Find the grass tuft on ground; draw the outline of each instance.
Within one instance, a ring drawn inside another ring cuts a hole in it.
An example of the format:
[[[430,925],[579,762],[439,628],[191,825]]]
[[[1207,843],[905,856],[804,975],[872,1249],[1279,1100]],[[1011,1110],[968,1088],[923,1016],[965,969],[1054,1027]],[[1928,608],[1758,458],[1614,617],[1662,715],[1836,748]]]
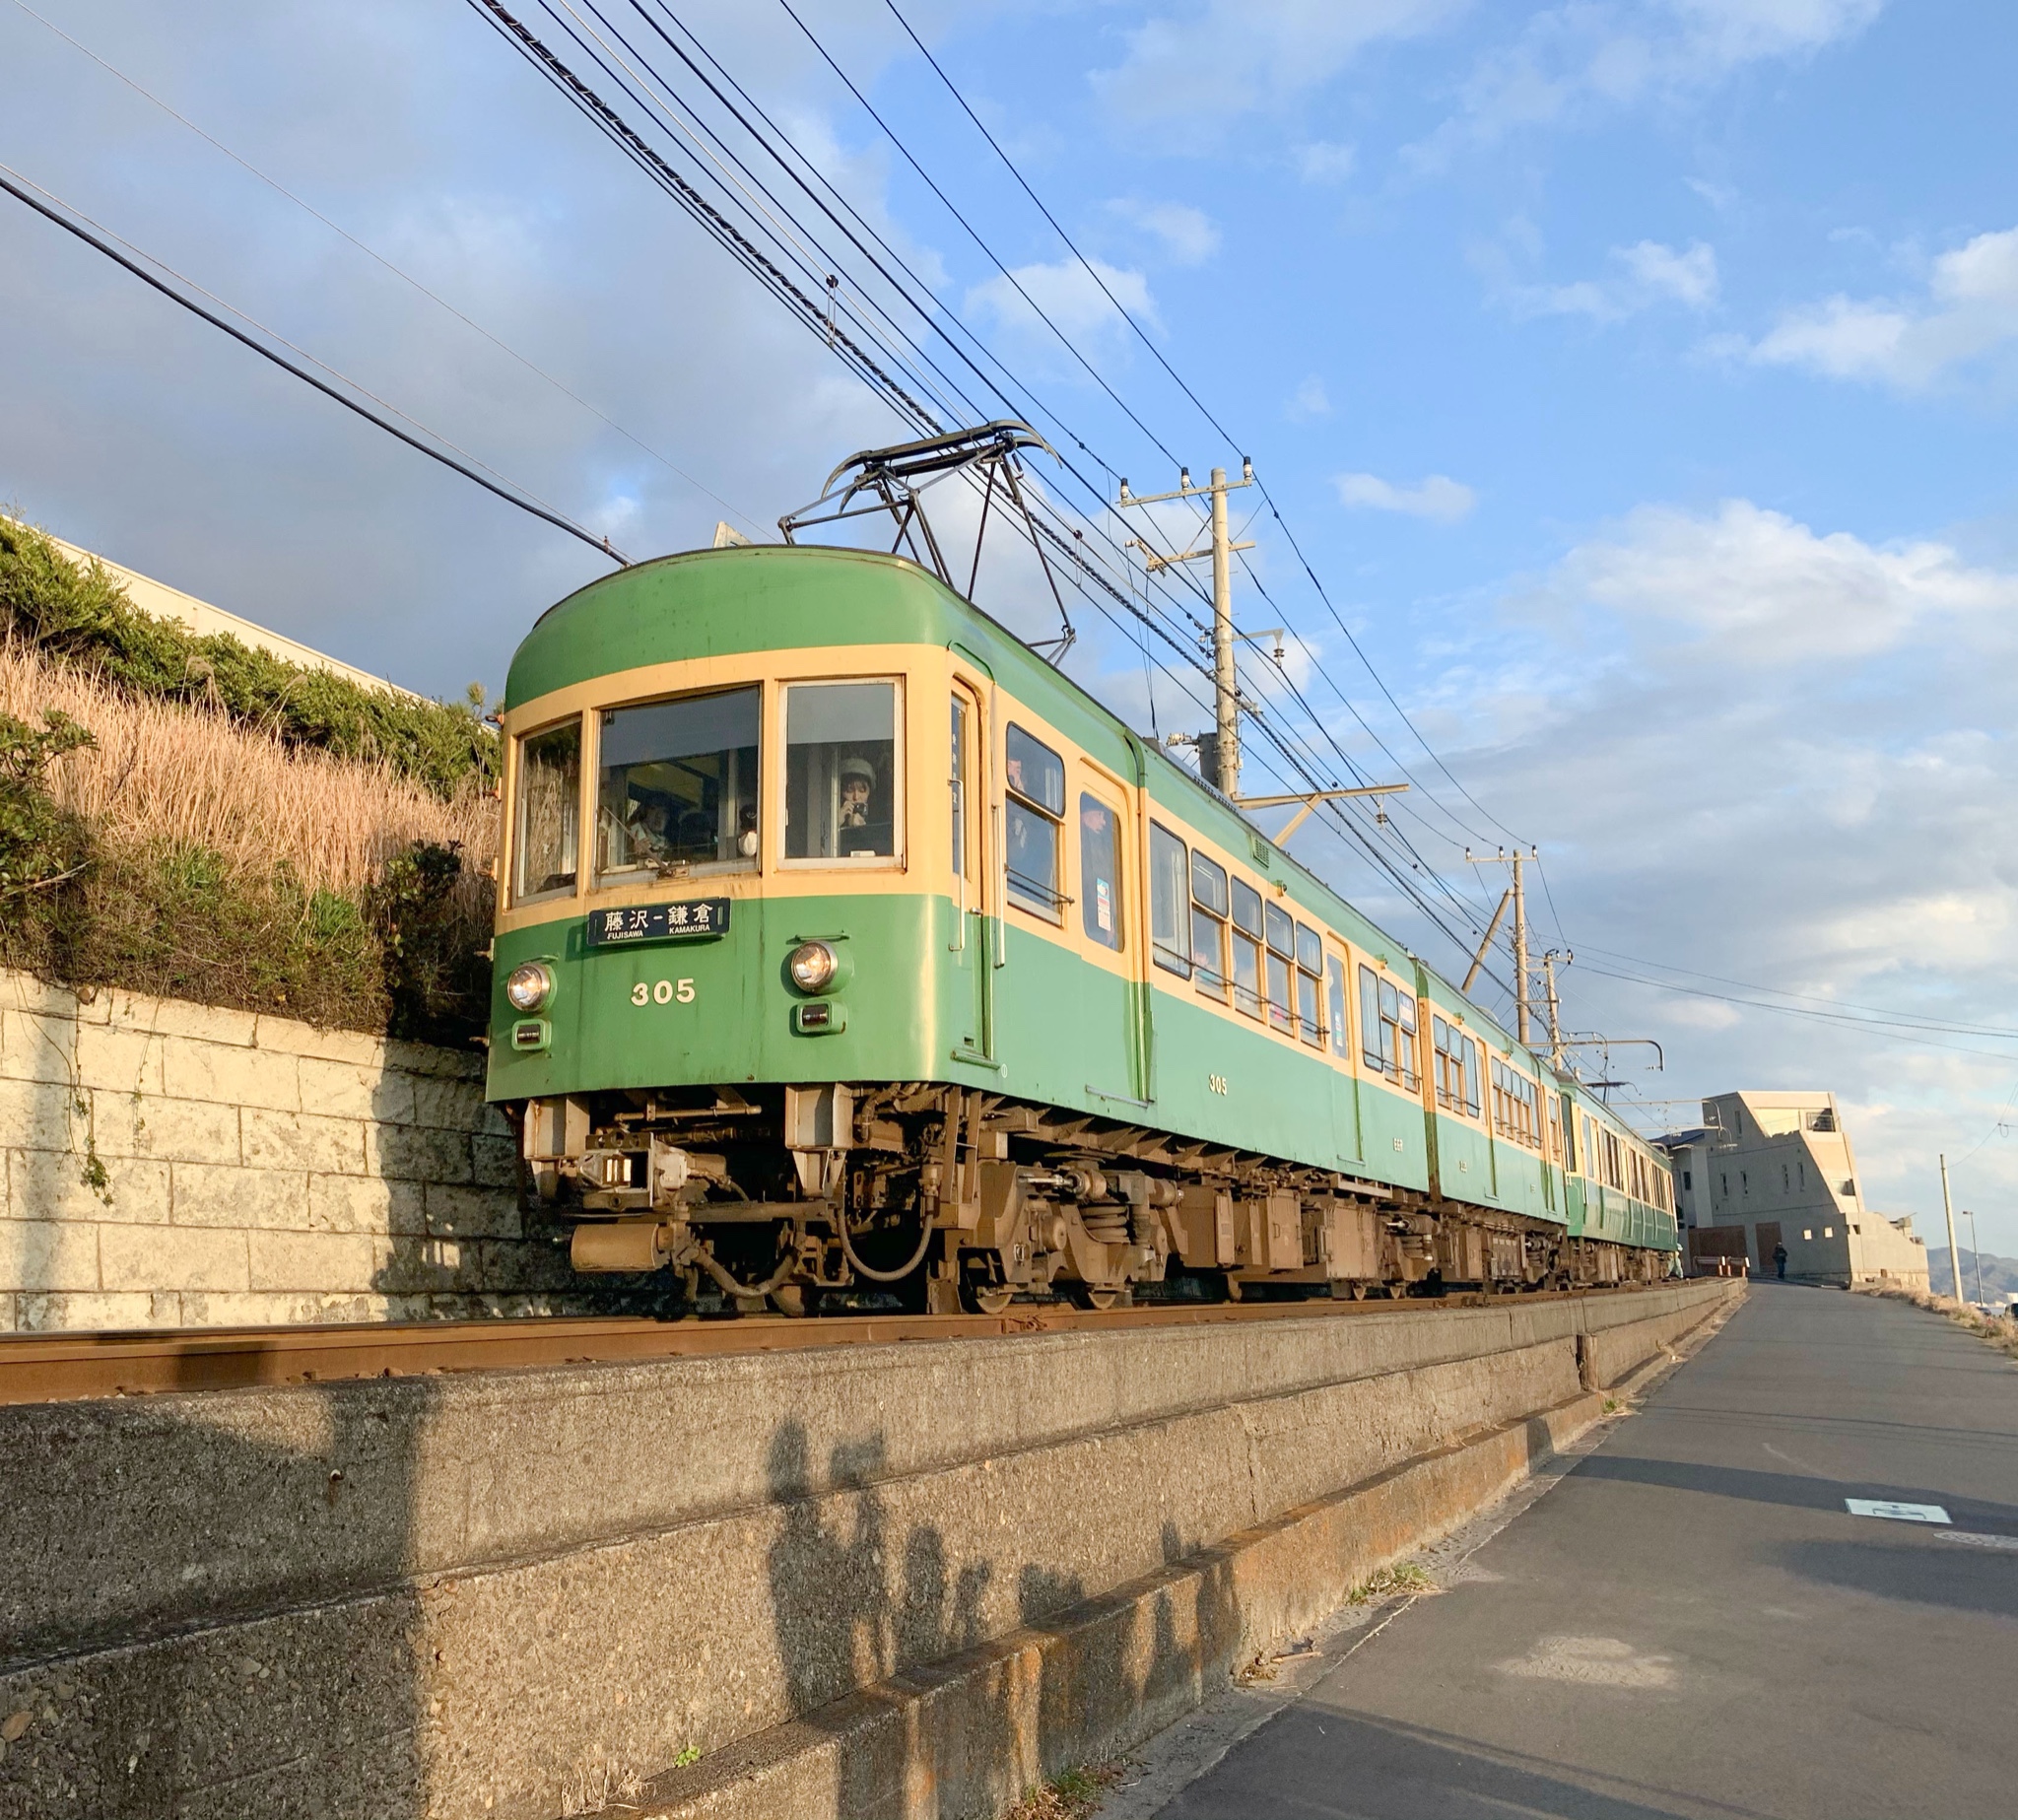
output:
[[[2018,1359],[2018,1321],[1984,1314],[1976,1309],[1951,1297],[1938,1296],[1925,1292],[1868,1284],[1853,1286],[1852,1293],[1905,1302],[1922,1310],[1940,1314],[2009,1356]]]

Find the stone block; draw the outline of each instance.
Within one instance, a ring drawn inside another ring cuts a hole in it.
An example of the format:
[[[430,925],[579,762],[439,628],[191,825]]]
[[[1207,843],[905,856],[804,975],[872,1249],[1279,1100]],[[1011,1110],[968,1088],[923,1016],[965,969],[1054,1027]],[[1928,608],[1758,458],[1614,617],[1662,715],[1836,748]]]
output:
[[[414,1111],[413,1076],[363,1063],[309,1057],[299,1059],[302,1111],[315,1114],[411,1123]]]
[[[168,1166],[158,1162],[123,1158],[98,1158],[101,1181],[87,1180],[92,1158],[85,1152],[17,1151],[10,1158],[8,1208],[16,1219],[158,1224],[168,1219]]]
[[[367,1168],[366,1131],[371,1129],[356,1120],[247,1109],[240,1113],[243,1139],[243,1160],[249,1166],[276,1169],[299,1169],[317,1173],[364,1174]]]
[[[385,1039],[368,1033],[336,1029],[323,1029],[275,1015],[262,1014],[258,1017],[256,1041],[260,1048],[381,1071],[385,1067]]]
[[[116,1028],[109,1025],[86,1024],[76,1028],[75,1054],[77,1083],[84,1088],[143,1097],[158,1097],[166,1093],[165,1055],[168,1040],[140,1031]]]
[[[246,1236],[243,1232],[167,1225],[145,1226],[104,1226],[99,1229],[101,1281],[107,1290],[163,1291],[168,1290],[235,1291],[249,1288]]]
[[[371,1176],[314,1176],[308,1177],[306,1229],[313,1231],[380,1233],[420,1235],[427,1231],[424,1184],[416,1181],[394,1181]]]
[[[378,1235],[253,1231],[247,1235],[249,1287],[255,1291],[288,1291],[323,1294],[356,1294],[374,1288],[374,1276],[390,1253],[390,1240]]]
[[[397,1180],[467,1183],[473,1180],[471,1141],[467,1134],[418,1126],[377,1123],[366,1128],[370,1135],[368,1158],[370,1173]]]
[[[444,1238],[488,1238],[518,1239],[523,1232],[516,1195],[499,1189],[429,1182],[425,1188],[427,1226],[430,1236]]]
[[[90,1132],[90,1096],[78,1094],[65,1083],[0,1078],[0,1144],[48,1151],[85,1150]]]
[[[171,1098],[284,1112],[301,1112],[302,1101],[297,1058],[289,1054],[219,1043],[171,1038],[165,1045],[166,1093]]]
[[[466,1050],[390,1040],[386,1046],[387,1065],[413,1074],[432,1077],[481,1080],[486,1071],[486,1059],[482,1052],[474,1048]]]
[[[415,1122],[427,1127],[468,1133],[477,1131],[484,1123],[485,1105],[482,1082],[450,1078],[416,1076],[412,1078],[415,1104]]]
[[[171,1173],[172,1218],[173,1224],[222,1228],[303,1229],[309,1226],[306,1172],[278,1171],[179,1162],[168,1167]]]
[[[77,1029],[74,1018],[45,1015],[34,1011],[0,1007],[0,1079],[34,1082],[70,1084],[75,1078],[74,1062]]]
[[[94,1291],[20,1295],[16,1299],[20,1331],[32,1332],[114,1330],[139,1330],[178,1324],[178,1312],[172,1308],[176,1298],[153,1296],[143,1292],[106,1293]],[[170,1307],[164,1316],[164,1303]]]
[[[19,1295],[66,1291],[97,1291],[105,1286],[101,1277],[100,1236],[101,1228],[94,1224],[59,1221],[8,1219],[0,1222],[0,1284]],[[120,1228],[120,1232],[147,1232],[148,1228]],[[119,1283],[109,1287],[146,1287]]]
[[[391,1242],[391,1251],[381,1266],[373,1286],[393,1295],[437,1295],[452,1292],[473,1292],[484,1286],[482,1280],[484,1259],[479,1242],[452,1239],[400,1237]]]
[[[109,1005],[108,1021],[113,1028],[146,1031],[167,1036],[248,1048],[255,1045],[257,1021],[255,1014],[225,1007],[208,1006],[181,1000],[152,998],[115,989],[105,996]]]
[[[480,1185],[510,1189],[515,1193],[518,1185],[517,1147],[511,1137],[478,1134],[471,1139],[474,1180]]]
[[[101,1157],[127,1156],[236,1166],[242,1158],[239,1110],[235,1106],[99,1092],[94,1095],[94,1137]]]
[[[56,1019],[73,1019],[79,1014],[79,1000],[69,988],[42,980],[33,975],[0,968],[0,1010],[10,1011],[18,1009]]]

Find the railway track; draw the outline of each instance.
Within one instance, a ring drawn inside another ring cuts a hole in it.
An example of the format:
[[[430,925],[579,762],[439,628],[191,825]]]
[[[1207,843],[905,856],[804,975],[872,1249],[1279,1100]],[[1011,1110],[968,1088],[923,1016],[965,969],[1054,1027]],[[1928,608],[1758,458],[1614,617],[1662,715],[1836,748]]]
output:
[[[0,1405],[481,1371],[1047,1333],[1308,1318],[1350,1318],[1428,1306],[1422,1301],[1320,1301],[1151,1306],[1093,1313],[1048,1304],[1014,1308],[998,1315],[845,1315],[809,1319],[763,1315],[734,1318],[560,1317],[436,1322],[0,1336]],[[1446,1308],[1497,1305],[1507,1298],[1455,1293],[1435,1304]],[[1531,1292],[1524,1300],[1560,1300],[1616,1290]]]

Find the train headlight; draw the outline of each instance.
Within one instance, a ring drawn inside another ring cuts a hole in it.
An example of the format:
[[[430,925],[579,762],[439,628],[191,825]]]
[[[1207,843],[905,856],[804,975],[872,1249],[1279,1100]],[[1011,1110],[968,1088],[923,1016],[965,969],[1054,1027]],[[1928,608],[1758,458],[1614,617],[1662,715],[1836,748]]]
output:
[[[555,986],[555,977],[550,967],[540,962],[528,962],[516,967],[507,977],[504,990],[507,1000],[517,1012],[531,1014],[543,1008],[551,999]]]
[[[793,983],[800,991],[810,994],[822,992],[834,983],[840,971],[839,958],[834,948],[824,941],[814,940],[800,943],[788,958],[788,971]]]

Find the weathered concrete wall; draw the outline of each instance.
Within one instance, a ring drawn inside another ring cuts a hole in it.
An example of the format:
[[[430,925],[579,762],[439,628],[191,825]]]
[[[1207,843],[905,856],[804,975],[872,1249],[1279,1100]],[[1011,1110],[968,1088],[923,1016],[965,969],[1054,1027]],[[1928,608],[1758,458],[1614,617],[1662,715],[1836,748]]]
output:
[[[0,972],[0,1330],[161,1327],[423,1317],[541,1309],[572,1285],[556,1245],[522,1228],[509,1129],[482,1098],[482,1056],[311,1027],[297,1021],[105,990],[88,999],[18,973]]]
[[[769,1354],[0,1409],[1,1713],[32,1716],[0,1767],[0,1814],[550,1815],[629,1778],[660,1774],[688,1747],[714,1754],[900,1673],[919,1673],[1478,1433],[1518,1429],[1654,1355],[1724,1301],[1732,1285],[1706,1282],[1613,1296],[1451,1310],[1410,1308],[1296,1319]]]

